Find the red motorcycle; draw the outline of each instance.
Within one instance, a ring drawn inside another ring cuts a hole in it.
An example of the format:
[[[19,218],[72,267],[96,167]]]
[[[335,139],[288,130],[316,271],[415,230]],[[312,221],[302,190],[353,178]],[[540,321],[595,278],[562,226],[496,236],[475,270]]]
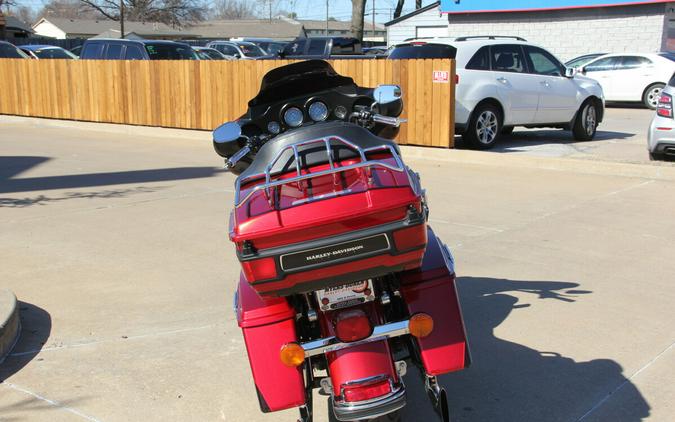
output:
[[[298,406],[302,422],[312,421],[312,390],[317,388],[330,397],[329,416],[332,420],[347,421],[400,418],[399,411],[407,403],[403,378],[409,365],[417,365],[432,404],[443,421],[449,421],[446,393],[439,385],[436,376],[465,368],[469,362],[467,343],[455,286],[453,255],[427,225],[428,209],[419,176],[404,164],[394,138],[403,119],[398,118],[402,110],[401,88],[384,84],[374,89],[358,87],[351,78],[338,75],[327,62],[316,60],[287,65],[273,70],[264,77],[259,94],[248,103],[248,112],[236,121],[223,124],[213,132],[215,150],[226,159],[226,167],[237,174],[234,207],[230,217],[229,233],[242,268],[233,308],[242,331],[261,410],[268,413]]]

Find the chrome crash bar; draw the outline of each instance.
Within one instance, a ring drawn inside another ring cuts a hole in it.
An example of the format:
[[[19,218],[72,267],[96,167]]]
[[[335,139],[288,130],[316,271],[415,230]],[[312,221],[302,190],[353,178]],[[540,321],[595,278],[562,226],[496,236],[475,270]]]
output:
[[[409,334],[409,319],[385,324],[374,327],[373,332],[370,336],[362,340],[346,343],[342,342],[335,337],[330,337],[318,339],[300,344],[305,353],[305,357],[310,357],[351,347],[363,344]]]
[[[235,184],[235,207],[240,207],[255,193],[263,190],[271,206],[274,202],[274,196],[270,192],[271,188],[304,180],[338,173],[360,168],[380,167],[401,173],[407,170],[395,148],[391,145],[383,144],[368,148],[363,148],[339,136],[329,136],[321,138],[290,144],[279,151],[267,166],[264,172],[248,176],[242,180],[238,178]],[[298,147],[304,146],[314,144],[324,144],[329,169],[314,173],[302,174]],[[272,180],[272,170],[284,153],[291,149],[295,160],[296,176],[286,179]],[[332,157],[331,142],[340,143],[355,151],[360,158],[361,162],[346,166],[336,167]],[[365,154],[379,151],[389,151],[397,164],[394,166],[381,160],[368,160]],[[264,177],[265,182],[256,186],[242,198],[240,196],[241,184]]]

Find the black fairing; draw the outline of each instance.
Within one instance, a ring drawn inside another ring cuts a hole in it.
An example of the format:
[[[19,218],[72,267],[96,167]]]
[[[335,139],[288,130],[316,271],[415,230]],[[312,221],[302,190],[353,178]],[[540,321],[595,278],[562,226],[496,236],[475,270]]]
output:
[[[398,128],[386,125],[378,124],[367,130],[363,129],[359,126],[336,117],[332,112],[338,106],[344,106],[349,114],[360,107],[370,108],[374,101],[373,88],[363,88],[355,84],[352,78],[339,75],[330,64],[322,60],[308,60],[273,69],[264,76],[259,93],[249,101],[247,112],[236,121],[241,125],[243,135],[251,137],[268,134],[267,127],[269,122],[273,121],[282,123],[282,132],[266,143],[273,143],[278,139],[293,139],[297,142],[308,138],[294,134],[299,133],[308,134],[307,128],[321,127],[334,122],[345,123],[341,127],[353,126],[362,129],[359,134],[366,132],[388,139],[393,139],[398,133]],[[302,108],[316,99],[326,102],[332,110],[326,122],[314,123],[306,115],[302,126],[298,128],[284,127],[282,121],[282,114],[286,107],[291,106]],[[237,140],[223,143],[214,143],[214,148],[218,154],[224,157],[230,157],[246,145],[246,140],[243,136]],[[377,105],[374,111],[385,116],[397,117],[401,114],[403,107],[402,101],[398,100],[389,104]],[[238,175],[246,170],[256,158],[255,150],[238,162],[230,171]],[[347,140],[354,140],[345,135]]]

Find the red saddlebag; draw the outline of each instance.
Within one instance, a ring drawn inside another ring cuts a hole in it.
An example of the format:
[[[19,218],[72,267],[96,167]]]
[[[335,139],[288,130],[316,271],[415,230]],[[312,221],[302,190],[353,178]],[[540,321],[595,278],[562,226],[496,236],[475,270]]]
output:
[[[421,358],[427,374],[434,376],[463,369],[469,365],[469,357],[467,341],[455,284],[454,264],[449,250],[440,241],[429,227],[428,232],[429,242],[420,268],[405,272],[401,275],[402,293],[410,314],[421,312],[427,313],[433,318],[434,326],[432,333],[424,338],[416,339],[419,347]]]
[[[286,343],[298,341],[294,324],[295,312],[285,298],[261,298],[251,287],[242,273],[240,281],[235,305],[238,323],[242,330],[261,409],[264,412],[271,412],[300,406],[305,404],[305,393],[303,376],[300,367],[291,368],[282,364],[279,354],[281,347]]]
[[[236,206],[230,221],[230,238],[235,243],[244,274],[259,294],[281,296],[312,291],[329,286],[362,280],[418,267],[421,263],[427,240],[425,203],[418,176],[403,165],[395,146],[377,146],[372,153],[367,149],[340,159],[337,151],[327,163],[298,168],[276,176],[269,172],[251,175],[242,174],[237,182]],[[306,142],[332,142],[338,144],[344,140],[333,138]]]

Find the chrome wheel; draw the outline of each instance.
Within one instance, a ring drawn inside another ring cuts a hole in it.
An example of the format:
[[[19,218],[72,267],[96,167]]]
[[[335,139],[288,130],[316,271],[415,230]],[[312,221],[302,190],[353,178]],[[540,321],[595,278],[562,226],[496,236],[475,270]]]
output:
[[[647,94],[647,102],[649,107],[653,109],[657,108],[659,99],[662,91],[664,89],[660,86],[654,86]]]
[[[484,110],[479,116],[476,122],[476,129],[477,139],[483,144],[488,145],[495,141],[498,133],[498,119],[495,113],[490,110]]]
[[[595,107],[590,104],[585,107],[583,119],[584,129],[587,135],[592,136],[596,128],[597,120],[597,116]]]

